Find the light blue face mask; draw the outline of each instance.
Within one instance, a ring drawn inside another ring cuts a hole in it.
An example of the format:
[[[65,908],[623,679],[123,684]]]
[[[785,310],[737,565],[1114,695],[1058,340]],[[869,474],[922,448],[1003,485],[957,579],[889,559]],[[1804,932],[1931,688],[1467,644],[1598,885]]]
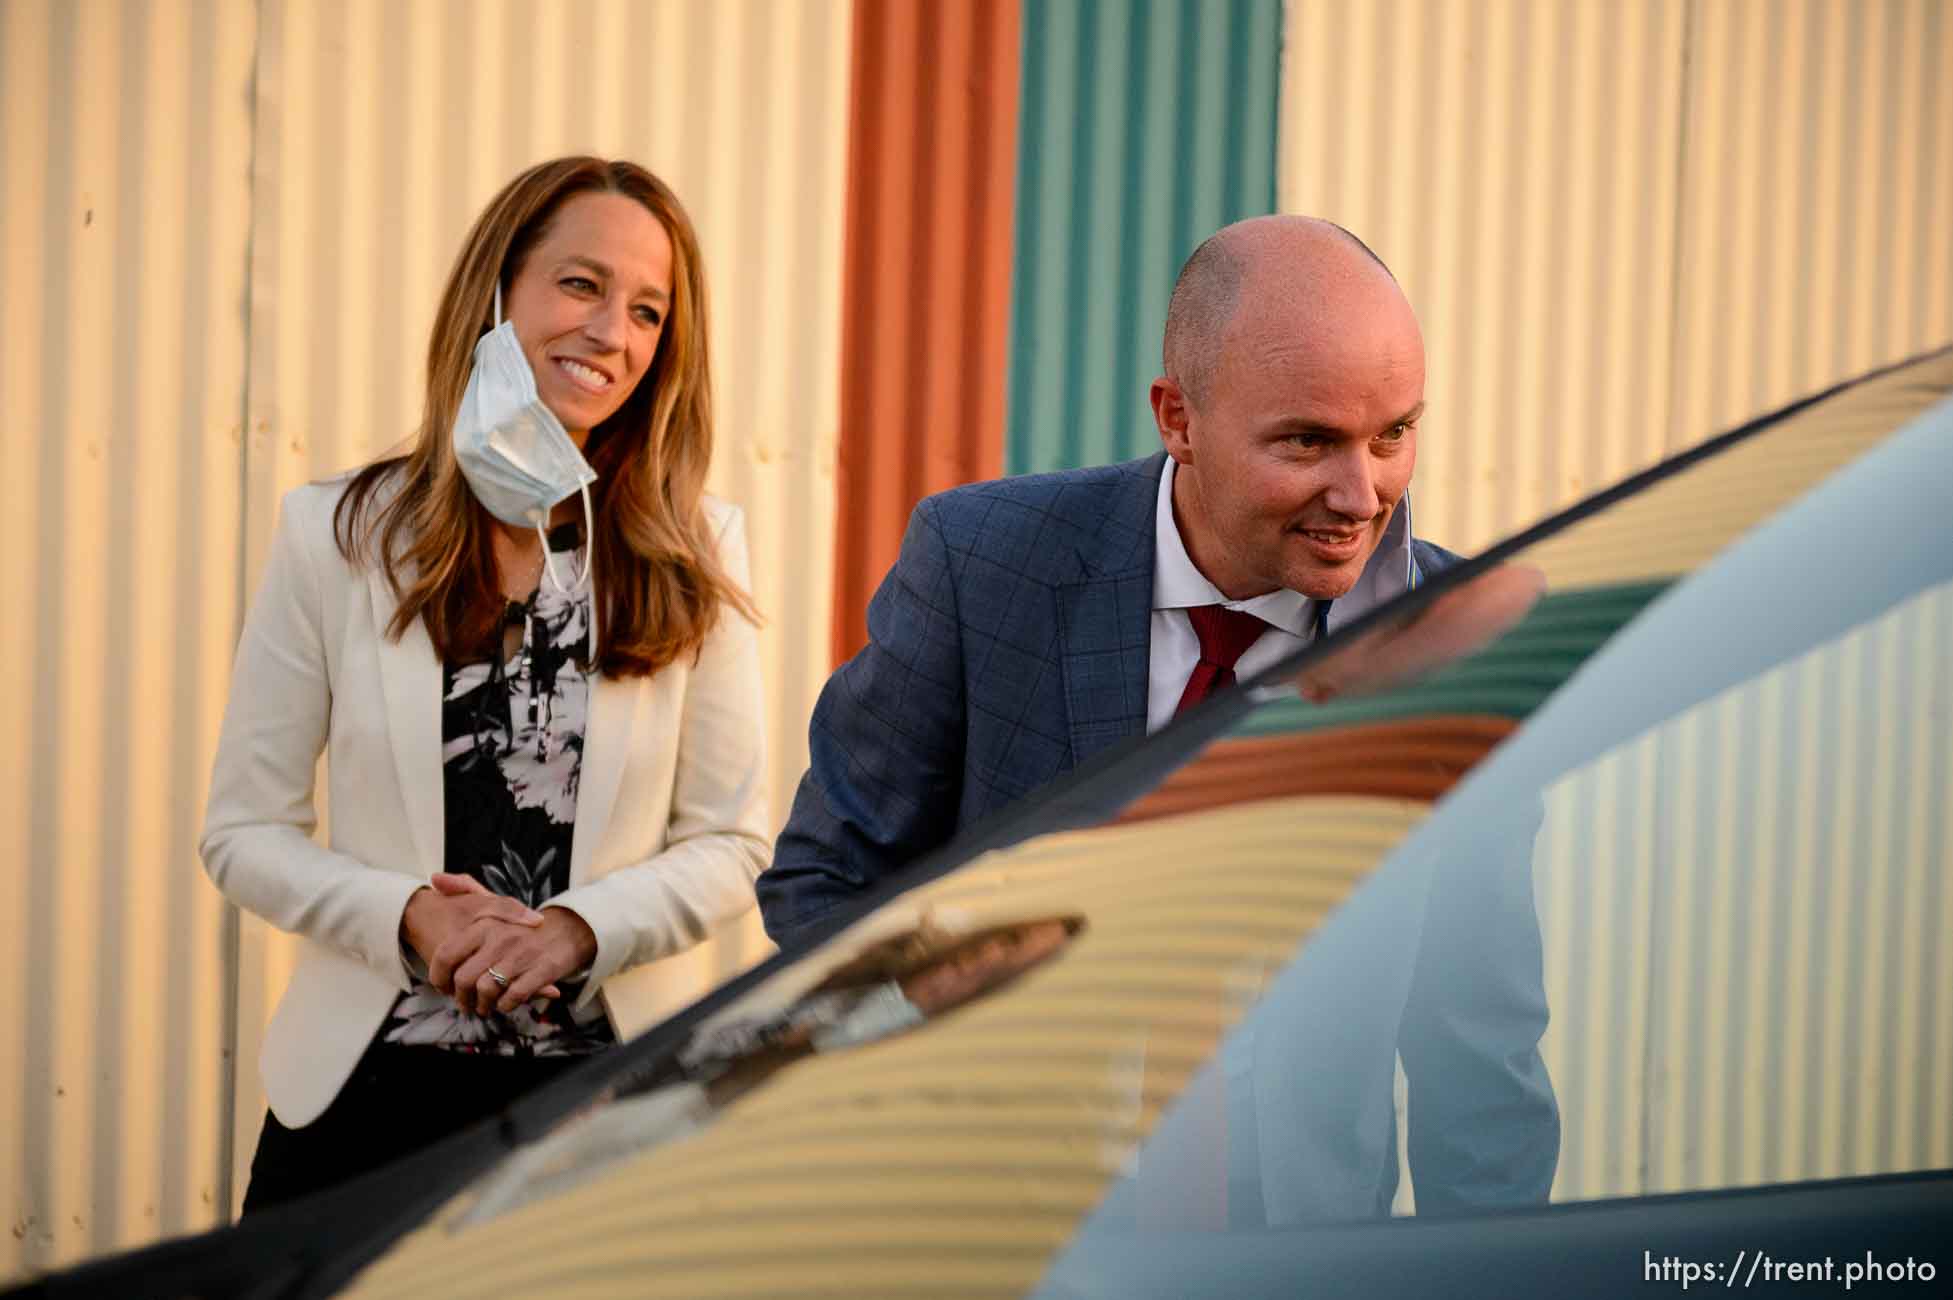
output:
[[[534,526],[542,542],[547,577],[566,596],[593,590],[594,520],[588,487],[598,477],[558,419],[540,399],[532,370],[521,348],[512,322],[502,318],[502,296],[499,281],[495,293],[495,328],[481,338],[474,351],[474,363],[453,427],[454,450],[459,468],[475,497],[491,514],[511,526]],[[545,531],[553,507],[575,493],[581,493],[586,517],[584,565],[567,586],[555,571]],[[597,653],[596,611],[592,596],[591,653],[593,662]]]

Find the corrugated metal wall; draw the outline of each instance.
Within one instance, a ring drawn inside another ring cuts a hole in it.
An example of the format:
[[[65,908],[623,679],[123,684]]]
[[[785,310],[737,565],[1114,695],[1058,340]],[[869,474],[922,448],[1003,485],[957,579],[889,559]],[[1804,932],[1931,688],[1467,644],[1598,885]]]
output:
[[[0,1036],[0,1276],[211,1223],[223,1213],[227,1064],[223,907],[200,879],[193,844],[237,622],[250,122],[246,113],[255,22],[249,0],[177,6],[14,0],[0,7],[0,286],[0,406],[7,418],[0,482],[0,665],[14,688],[17,719],[0,734],[0,955],[16,1004]]]
[[[946,0],[921,6],[906,0],[858,0],[855,15],[838,485],[843,510],[836,542],[833,636],[836,663],[866,644],[865,606],[896,557],[908,515],[921,497],[962,483],[995,477],[1001,470],[1018,80],[1019,0]]]
[[[1553,1021],[1545,1045],[1566,1125],[1556,1198],[1616,1196],[1921,1169],[1953,1163],[1953,963],[1953,892],[1945,878],[1953,857],[1948,735],[1953,729],[1953,693],[1944,670],[1953,653],[1953,588],[1940,588],[1843,639],[1691,711],[1577,773],[1550,792],[1537,872]]]
[[[194,863],[193,842],[236,630],[283,488],[373,455],[411,427],[425,332],[441,278],[474,210],[523,163],[574,148],[638,156],[673,181],[698,218],[713,279],[722,435],[714,485],[749,511],[773,720],[776,817],[804,763],[804,717],[829,663],[851,8],[846,0],[350,4],[329,9],[279,0],[5,0],[0,18],[0,402],[7,413],[0,524],[0,662],[25,689],[27,722],[0,739],[0,850],[27,869],[0,873],[0,949],[26,1004],[0,1031],[0,1276],[215,1221],[230,1190],[223,1154],[248,1155],[258,1119],[254,1042],[288,956],[253,926],[234,932]],[[1368,236],[1408,283],[1431,335],[1433,407],[1419,489],[1420,525],[1466,548],[1755,409],[1953,334],[1953,83],[1953,18],[1943,0],[1733,6],[1662,0],[1636,6],[1422,0],[1290,5],[1285,40],[1276,0],[1029,0],[1024,7],[1006,465],[1018,471],[1116,459],[1155,445],[1143,399],[1174,268],[1201,235],[1240,214],[1280,205],[1334,216]],[[677,964],[674,1004],[758,951],[752,926]],[[1625,766],[1591,793],[1599,825],[1624,825],[1648,797]],[[1932,1088],[1897,1097],[1944,1096],[1952,1048],[1937,1045]]]
[[[1942,0],[1790,0],[1770,5],[1695,3],[1690,6],[1685,132],[1679,144],[1681,252],[1675,311],[1669,446],[1678,446],[1855,373],[1953,340],[1953,93],[1953,6]]]
[[[1227,221],[1274,210],[1276,105],[1282,15],[1277,0],[1025,0],[1006,464],[1012,474],[1112,462],[1158,450],[1146,392],[1158,370],[1166,305],[1179,266],[1200,240]]]
[[[10,0],[0,9],[1,291],[8,306],[0,385],[8,417],[0,602],[0,660],[26,689],[27,722],[0,740],[0,842],[25,870],[0,872],[0,950],[27,1005],[0,1030],[1,1277],[221,1221],[260,1122],[256,1039],[290,962],[290,945],[253,921],[238,929],[198,869],[193,848],[237,629],[285,489],[373,456],[412,428],[434,300],[469,220],[494,190],[528,162],[576,149],[637,157],[675,184],[699,225],[711,280],[720,435],[712,486],[747,509],[773,727],[771,786],[779,815],[805,762],[804,719],[827,668],[850,11],[847,0],[561,4],[193,2]],[[671,1003],[680,1005],[762,950],[756,922],[671,964]]]

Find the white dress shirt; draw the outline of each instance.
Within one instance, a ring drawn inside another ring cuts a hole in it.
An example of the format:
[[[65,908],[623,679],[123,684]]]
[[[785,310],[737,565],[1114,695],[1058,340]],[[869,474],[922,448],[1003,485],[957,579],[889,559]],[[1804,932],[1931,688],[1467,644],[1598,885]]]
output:
[[[1171,493],[1177,463],[1169,456],[1163,468],[1157,497],[1154,580],[1150,633],[1147,732],[1152,734],[1171,720],[1201,651],[1186,609],[1199,605],[1219,605],[1253,614],[1271,626],[1239,659],[1234,674],[1243,682],[1309,643],[1314,638],[1318,601],[1285,588],[1246,600],[1230,601],[1193,564],[1174,518]],[[1414,562],[1411,555],[1410,504],[1407,492],[1388,524],[1384,536],[1352,591],[1330,603],[1328,622],[1331,632],[1408,589],[1414,583]]]

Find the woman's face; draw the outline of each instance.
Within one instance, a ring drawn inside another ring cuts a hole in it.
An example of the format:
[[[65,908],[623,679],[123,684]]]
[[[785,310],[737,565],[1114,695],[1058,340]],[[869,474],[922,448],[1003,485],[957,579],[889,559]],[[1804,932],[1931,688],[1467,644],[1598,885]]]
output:
[[[634,199],[613,193],[583,193],[563,202],[512,282],[504,308],[533,371],[541,399],[580,446],[590,431],[620,408],[641,379],[655,354],[671,305],[673,252],[668,233],[654,215]]]

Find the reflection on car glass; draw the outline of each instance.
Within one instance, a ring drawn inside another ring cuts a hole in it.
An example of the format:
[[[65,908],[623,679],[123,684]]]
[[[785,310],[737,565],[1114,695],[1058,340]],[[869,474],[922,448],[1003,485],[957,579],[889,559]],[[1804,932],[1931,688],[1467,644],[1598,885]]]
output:
[[[1419,680],[1433,671],[1462,660],[1494,642],[1517,624],[1535,606],[1546,586],[1546,575],[1532,566],[1510,563],[1496,567],[1454,587],[1403,621],[1392,619],[1369,631],[1344,640],[1325,656],[1311,660],[1294,678],[1302,698],[1318,704],[1345,696],[1372,694]]]
[[[669,1065],[645,1078],[625,1082],[551,1136],[516,1153],[484,1187],[475,1204],[452,1225],[458,1231],[539,1198],[567,1190],[622,1159],[699,1131],[725,1108],[801,1058],[885,1040],[992,993],[1058,954],[1085,925],[1081,916],[1043,917],[959,934],[929,923],[871,947],[779,1013],[702,1026]]]

